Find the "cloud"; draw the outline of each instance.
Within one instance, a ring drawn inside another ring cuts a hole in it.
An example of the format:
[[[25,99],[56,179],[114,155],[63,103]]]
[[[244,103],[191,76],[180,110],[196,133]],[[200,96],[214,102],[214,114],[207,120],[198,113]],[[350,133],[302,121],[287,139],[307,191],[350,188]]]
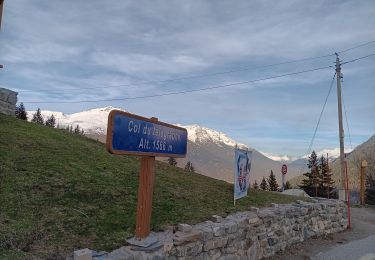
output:
[[[5,68],[1,70],[2,86],[19,89],[19,101],[42,100],[59,101],[132,97],[208,87],[284,74],[333,64],[335,57],[326,58],[263,68],[249,69],[265,65],[331,53],[374,39],[375,7],[372,1],[340,1],[238,1],[234,2],[202,1],[91,1],[41,1],[13,0],[6,3],[4,11],[0,52]],[[119,106],[143,115],[156,116],[168,122],[187,124],[197,123],[224,132],[242,142],[268,153],[298,155],[304,154],[310,140],[334,71],[330,69],[215,90],[147,99],[65,105],[61,104],[26,104],[31,111],[41,105],[45,109],[71,113],[94,107]],[[373,87],[374,77],[374,58],[343,65],[345,99],[354,144],[364,141],[375,131],[375,92]],[[337,147],[337,103],[334,88],[321,121],[316,141],[319,148]],[[341,59],[348,60],[374,52],[374,45],[370,45],[340,54]],[[88,87],[95,89],[70,90],[66,89]],[[183,80],[167,81],[174,78],[186,78]],[[238,70],[234,73],[215,73]]]
[[[109,69],[122,72],[129,74],[144,76],[150,73],[157,73],[170,74],[183,73],[193,68],[198,69],[208,65],[201,59],[183,55],[167,57],[164,58],[153,55],[141,54],[135,54],[123,55],[114,53],[102,52],[94,52],[92,55],[92,59],[94,63],[101,66],[105,66]]]

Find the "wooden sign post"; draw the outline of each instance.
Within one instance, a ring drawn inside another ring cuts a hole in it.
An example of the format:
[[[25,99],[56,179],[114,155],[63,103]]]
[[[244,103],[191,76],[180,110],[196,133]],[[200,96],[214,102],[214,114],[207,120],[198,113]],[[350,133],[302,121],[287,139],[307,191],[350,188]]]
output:
[[[136,227],[136,238],[145,238],[149,235],[150,231],[153,192],[155,171],[155,156],[146,157],[148,156],[141,156],[141,165],[139,181],[138,196],[137,208]]]
[[[368,164],[366,160],[362,160],[361,163],[360,180],[360,202],[361,206],[364,206],[365,204],[365,181],[366,177],[365,170],[368,165]]]
[[[145,118],[140,116],[117,110],[113,110],[109,113],[106,145],[109,152],[113,154],[141,156],[141,163],[138,192],[137,212],[136,219],[136,231],[135,240],[146,240],[150,233],[150,229],[153,193],[155,174],[155,157],[185,157],[187,149],[187,130],[183,128],[161,122],[156,118]],[[139,243],[135,242],[137,245],[147,247],[150,243]]]

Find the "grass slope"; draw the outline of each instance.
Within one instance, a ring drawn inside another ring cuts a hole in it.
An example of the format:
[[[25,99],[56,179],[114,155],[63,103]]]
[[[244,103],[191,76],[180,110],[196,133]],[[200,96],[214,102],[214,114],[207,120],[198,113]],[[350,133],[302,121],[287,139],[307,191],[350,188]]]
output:
[[[126,238],[134,234],[139,170],[140,163],[136,157],[110,155],[101,143],[60,130],[34,124],[6,116],[0,114],[0,258],[59,258],[71,253],[74,249],[87,247],[102,250],[110,250],[123,245]],[[250,205],[263,206],[272,202],[279,203],[288,203],[296,198],[268,192],[253,191],[233,207],[233,186],[198,174],[189,174],[178,168],[157,161],[152,220],[152,228],[159,231],[163,226],[179,223],[196,223],[204,220],[213,214],[224,215],[235,211],[247,209]]]

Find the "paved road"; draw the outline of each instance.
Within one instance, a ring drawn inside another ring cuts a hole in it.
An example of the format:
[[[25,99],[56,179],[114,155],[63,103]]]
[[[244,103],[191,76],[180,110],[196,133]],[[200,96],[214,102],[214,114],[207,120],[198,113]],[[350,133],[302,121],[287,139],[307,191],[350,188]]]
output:
[[[270,258],[274,260],[279,260],[283,259],[292,260],[310,259],[319,260],[323,259],[326,260],[344,259],[357,260],[357,259],[364,260],[375,260],[375,208],[351,208],[352,222],[352,228],[349,230],[323,238],[315,239],[310,239],[301,244],[295,245],[289,248],[283,253]]]
[[[326,252],[320,253],[310,259],[317,260],[352,260],[356,259],[365,260],[375,260],[375,234],[366,238],[349,242],[349,243],[343,245],[337,246]]]

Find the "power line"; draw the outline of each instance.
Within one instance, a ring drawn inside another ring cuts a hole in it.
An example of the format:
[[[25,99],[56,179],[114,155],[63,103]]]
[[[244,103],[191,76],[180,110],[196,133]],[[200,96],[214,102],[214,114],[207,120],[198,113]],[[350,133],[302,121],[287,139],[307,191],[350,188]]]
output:
[[[311,69],[302,71],[267,77],[258,79],[239,82],[232,83],[228,84],[220,85],[196,89],[179,91],[142,96],[128,97],[110,99],[92,100],[70,101],[26,101],[22,103],[32,104],[33,103],[53,104],[58,103],[56,104],[67,103],[93,103],[98,102],[117,101],[126,100],[141,99],[158,97],[182,94],[210,90],[223,88],[235,86],[252,83],[273,79],[278,78],[294,75],[310,72],[321,70],[329,68],[333,68],[333,66],[327,66],[323,67],[315,68]]]
[[[224,85],[220,85],[211,87],[197,89],[180,91],[174,92],[165,93],[150,95],[132,97],[128,97],[111,99],[92,100],[70,101],[62,101],[58,102],[54,101],[26,101],[23,103],[30,103],[28,104],[37,103],[46,103],[50,104],[57,103],[90,103],[110,101],[115,101],[126,100],[137,99],[152,98],[156,97],[174,95],[188,93],[208,90],[221,88],[250,83],[277,78],[293,75],[324,69],[334,67],[332,66],[325,66],[327,67],[322,67],[291,73],[274,76],[259,79],[228,84]],[[341,64],[346,64],[367,58],[375,55],[374,53],[368,55],[356,58],[343,63]]]
[[[344,86],[343,82],[343,78],[341,78],[341,82],[342,88],[341,90],[342,94],[342,99],[344,108],[344,112],[345,116],[346,124],[348,132],[350,145],[350,146],[353,151],[353,148],[352,143],[350,130],[349,125],[347,114],[346,106],[345,104],[344,95],[343,86]]]
[[[331,81],[330,85],[329,90],[326,97],[321,111],[316,125],[314,131],[314,133],[310,142],[310,144],[307,150],[306,155],[309,155],[315,139],[317,131],[318,128],[324,111],[326,105],[332,89],[334,81],[336,75],[336,71]],[[300,174],[301,174],[304,167],[303,165],[300,170]]]
[[[371,54],[357,58],[347,61],[342,63],[341,65],[353,62],[367,58],[375,55],[375,53],[373,53]]]
[[[337,52],[338,54],[350,51],[355,49],[360,48],[364,46],[366,46],[370,44],[375,43],[375,40],[373,40],[371,41],[357,45],[353,47],[343,50]]]
[[[233,70],[203,74],[190,76],[180,77],[164,80],[156,81],[158,80],[150,81],[143,81],[135,83],[130,84],[108,85],[98,86],[94,87],[76,88],[59,89],[59,90],[51,92],[50,89],[38,89],[38,91],[48,91],[51,93],[74,90],[82,90],[99,89],[108,88],[127,87],[131,87],[140,85],[165,83],[184,80],[190,79],[207,77],[220,75],[229,74],[237,72],[253,70],[283,65],[301,62],[309,60],[319,59],[336,55],[334,54],[328,54],[324,55],[315,57],[311,57],[299,59],[283,62],[254,67],[245,67]],[[23,90],[23,92],[33,92],[36,90]]]
[[[298,59],[293,60],[284,62],[277,63],[254,67],[245,67],[233,70],[232,70],[196,75],[187,76],[183,77],[179,77],[170,79],[157,81],[158,80],[147,81],[143,81],[135,83],[130,84],[108,85],[104,85],[92,87],[76,88],[70,88],[60,89],[56,91],[52,92],[48,89],[38,89],[38,91],[49,91],[49,93],[58,93],[64,91],[86,90],[95,89],[112,88],[123,87],[130,87],[140,85],[160,83],[165,83],[184,80],[198,78],[214,76],[234,73],[237,72],[246,71],[277,66],[306,61],[319,59],[333,56],[336,54],[332,53],[314,57],[310,57]],[[336,53],[342,53],[350,51],[370,44],[375,43],[375,40],[364,43],[355,46],[344,50],[339,51]],[[21,90],[24,92],[35,92],[35,90]]]

